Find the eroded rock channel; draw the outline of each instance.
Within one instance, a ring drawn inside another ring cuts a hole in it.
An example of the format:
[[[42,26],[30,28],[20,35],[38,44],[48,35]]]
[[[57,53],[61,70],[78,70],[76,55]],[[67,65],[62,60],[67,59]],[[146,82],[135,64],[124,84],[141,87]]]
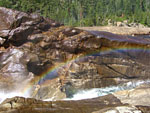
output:
[[[150,66],[150,41],[146,38],[123,35],[118,35],[106,32],[98,31],[86,31],[71,27],[68,27],[53,20],[42,17],[36,14],[26,14],[26,13],[0,7],[0,16],[1,14],[0,23],[0,91],[4,94],[12,94],[15,96],[24,96],[29,98],[17,97],[7,99],[0,104],[0,112],[17,113],[55,113],[101,113],[114,111],[118,113],[130,112],[145,113],[149,110],[149,103],[146,97],[149,97],[149,92]],[[62,99],[75,97],[74,96],[82,91],[89,91],[93,89],[98,89],[95,91],[100,91],[106,93],[104,97],[102,93],[101,97],[95,96],[95,98],[73,101],[71,100],[67,101]],[[58,101],[41,101],[46,99],[56,100]],[[105,91],[105,88],[110,90]]]

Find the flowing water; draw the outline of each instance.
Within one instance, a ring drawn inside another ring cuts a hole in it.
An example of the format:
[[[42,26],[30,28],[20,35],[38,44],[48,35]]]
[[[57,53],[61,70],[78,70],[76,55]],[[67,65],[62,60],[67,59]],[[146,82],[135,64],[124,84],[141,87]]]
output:
[[[140,85],[145,84],[149,84],[150,82],[150,80],[144,81],[142,81],[138,80],[140,81],[135,81],[126,83],[118,86],[114,86],[102,88],[95,88],[87,90],[82,90],[78,91],[75,95],[74,94],[72,98],[68,98],[64,100],[78,100],[87,99],[94,98],[107,95],[115,92],[125,90],[129,90],[135,88]]]
[[[77,93],[72,96],[74,97],[70,98],[66,98],[62,100],[78,100],[87,99],[94,98],[106,95],[119,91],[132,89],[143,84],[149,84],[150,82],[150,80],[145,80],[147,81],[141,80],[137,80],[139,81],[134,81],[125,83],[117,86],[106,87],[102,88],[98,88],[86,89],[85,91],[85,89],[77,91]],[[26,98],[30,97],[30,90],[27,91],[29,92],[25,92],[27,93],[17,90],[16,90],[12,92],[7,92],[7,93],[3,91],[0,92],[0,103],[2,103],[6,98],[10,98],[18,96],[20,97],[24,97]],[[51,98],[50,99],[46,99],[43,101],[50,101],[54,99]]]
[[[27,98],[31,96],[27,95],[26,95],[21,92],[15,91],[17,92],[13,91],[15,92],[6,93],[2,91],[0,93],[0,103],[2,103],[5,99],[10,98],[17,97],[15,96],[23,97]]]
[[[107,95],[118,91],[129,90],[137,87],[138,86],[142,85],[143,84],[149,84],[150,82],[150,80],[142,81],[144,80],[137,80],[139,81],[134,81],[125,83],[117,86],[114,86],[102,88],[96,88],[84,90],[86,89],[83,90],[79,90],[76,94],[74,94],[72,98],[67,98],[63,100],[78,100],[89,99],[98,97]],[[50,101],[54,99],[51,98],[50,99],[46,99],[43,101]]]

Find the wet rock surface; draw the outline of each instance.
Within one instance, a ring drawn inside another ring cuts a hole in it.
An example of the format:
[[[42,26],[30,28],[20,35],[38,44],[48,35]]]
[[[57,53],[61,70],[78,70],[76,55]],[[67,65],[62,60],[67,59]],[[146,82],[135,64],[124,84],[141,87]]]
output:
[[[86,31],[71,27],[67,27],[50,19],[44,18],[36,14],[29,14],[0,7],[1,22],[0,27],[0,88],[6,91],[8,91],[14,88],[30,81],[31,92],[31,97],[38,99],[47,99],[52,98],[52,100],[63,99],[67,97],[71,97],[79,90],[95,88],[99,88],[118,85],[129,82],[140,80],[147,81],[150,77],[150,59],[150,40],[145,38],[129,36],[117,35],[108,32],[90,31]],[[0,111],[5,112],[5,111],[18,113],[17,112],[25,113],[32,112],[38,113],[42,111],[43,113],[50,112],[72,113],[78,111],[78,113],[88,113],[95,112],[93,113],[111,111],[119,112],[125,109],[130,111],[145,112],[145,109],[149,109],[149,103],[144,102],[135,106],[136,96],[131,98],[125,99],[127,97],[118,97],[122,94],[114,94],[115,96],[111,95],[93,99],[77,101],[63,101],[45,102],[33,99],[27,99],[18,97],[7,100],[0,105]],[[149,95],[145,92],[150,90],[146,88],[147,89],[143,91],[140,89],[132,93],[136,95],[144,91],[144,96]]]

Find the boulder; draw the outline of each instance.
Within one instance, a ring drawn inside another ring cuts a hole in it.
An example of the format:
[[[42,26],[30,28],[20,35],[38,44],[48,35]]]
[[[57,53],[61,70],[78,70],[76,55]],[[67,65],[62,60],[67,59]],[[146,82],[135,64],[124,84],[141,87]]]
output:
[[[113,107],[122,106],[123,104],[116,98],[112,95],[109,95],[101,98],[97,98],[90,100],[72,101],[49,101],[49,102],[28,98],[16,97],[9,99],[5,100],[0,106],[0,112],[4,112],[7,113],[12,112],[19,113],[17,112],[26,113],[31,113],[29,112],[36,113],[41,113],[39,112],[48,113],[60,113],[58,112],[65,113],[90,113],[98,110],[101,109],[107,108],[109,105],[109,107]]]
[[[131,105],[138,106],[150,106],[149,100],[150,94],[148,93],[150,89],[149,84],[145,85],[143,85],[134,89],[130,90],[127,90],[114,93],[115,96],[120,100],[121,100],[122,103],[127,103]]]
[[[0,36],[6,38],[8,43],[13,44],[11,45],[19,46],[26,42],[29,35],[40,32],[47,30],[51,27],[57,27],[62,25],[58,23],[53,20],[49,20],[51,19],[44,18],[36,14],[29,14],[22,12],[21,12],[14,10],[1,7],[0,8],[1,22],[2,24],[0,26]]]

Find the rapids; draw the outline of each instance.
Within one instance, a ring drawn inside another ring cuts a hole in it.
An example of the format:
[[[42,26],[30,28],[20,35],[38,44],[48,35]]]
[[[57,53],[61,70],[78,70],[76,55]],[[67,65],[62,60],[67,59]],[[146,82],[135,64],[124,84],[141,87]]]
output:
[[[149,84],[150,82],[150,80],[144,81],[138,80],[140,81],[135,81],[126,83],[121,85],[108,87],[102,88],[96,88],[85,90],[81,90],[79,91],[75,94],[74,94],[72,98],[67,98],[64,100],[80,100],[94,98],[107,95],[112,93],[125,90],[129,90],[137,87],[143,84]]]
[[[65,100],[81,100],[94,98],[98,97],[103,96],[114,93],[119,91],[128,90],[135,88],[143,84],[149,84],[150,82],[150,80],[142,81],[144,80],[137,80],[139,81],[126,82],[128,83],[121,84],[117,86],[113,86],[101,88],[97,88],[87,89],[80,90],[75,94],[72,96],[74,97],[62,99]],[[54,99],[52,98],[48,99],[43,100],[45,101],[51,101]]]
[[[109,87],[99,88],[85,89],[77,91],[78,92],[74,94],[73,97],[69,98],[62,99],[65,100],[78,100],[89,99],[98,97],[106,95],[119,91],[132,89],[139,86],[143,84],[149,84],[150,82],[150,80],[145,80],[147,81],[141,80],[137,80],[139,81],[126,82],[128,83],[121,84],[117,86],[113,86]],[[14,91],[6,93],[7,92],[1,91],[0,92],[0,103],[2,103],[5,99],[15,97],[17,96],[22,97],[29,98],[31,97],[30,92],[30,90],[27,90],[29,91],[25,93],[21,91]],[[48,98],[50,99],[45,99],[42,101],[50,101],[54,99],[52,98]]]
[[[10,98],[16,97],[16,96],[20,97],[24,97],[27,98],[31,96],[21,93],[23,92],[17,92],[19,91],[15,92],[17,91],[7,93],[2,91],[0,93],[0,103],[2,103],[5,99]]]

